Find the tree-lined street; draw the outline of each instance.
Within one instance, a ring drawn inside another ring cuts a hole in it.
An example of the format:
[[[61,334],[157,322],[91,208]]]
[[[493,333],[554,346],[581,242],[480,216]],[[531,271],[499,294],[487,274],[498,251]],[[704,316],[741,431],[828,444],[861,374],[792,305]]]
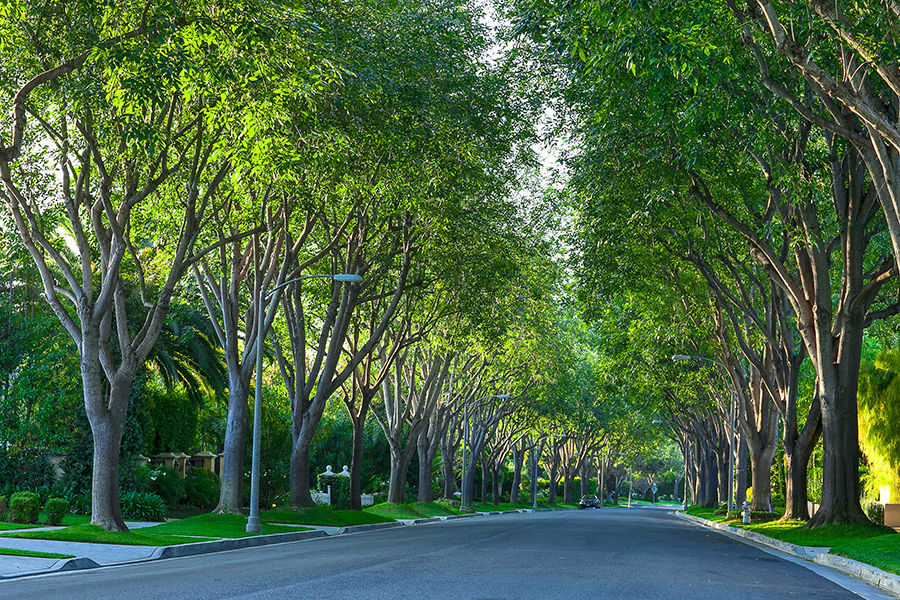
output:
[[[663,508],[644,507],[631,509],[543,512],[467,519],[344,536],[326,540],[295,543],[1,583],[0,590],[4,597],[20,599],[56,598],[102,600],[138,597],[150,600],[178,599],[355,598],[362,600],[417,599],[421,598],[471,600],[632,597],[644,599],[741,600],[776,600],[811,597],[820,600],[859,600],[857,595],[803,567],[679,519]],[[869,588],[867,599],[889,598]]]

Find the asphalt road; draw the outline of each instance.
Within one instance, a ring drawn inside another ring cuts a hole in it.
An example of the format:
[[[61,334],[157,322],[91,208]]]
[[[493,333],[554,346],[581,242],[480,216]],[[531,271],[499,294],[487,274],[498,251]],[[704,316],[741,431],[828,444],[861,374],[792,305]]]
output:
[[[860,599],[857,595],[803,567],[678,519],[657,508],[546,512],[465,519],[198,556],[0,582],[0,596],[3,600],[246,599],[442,599],[465,600],[642,599],[776,600],[789,598],[834,599]]]

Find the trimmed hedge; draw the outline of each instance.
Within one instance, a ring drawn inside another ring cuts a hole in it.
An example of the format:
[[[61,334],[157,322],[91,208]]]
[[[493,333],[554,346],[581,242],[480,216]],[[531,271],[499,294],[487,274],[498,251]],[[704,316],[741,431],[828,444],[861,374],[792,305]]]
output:
[[[46,519],[46,524],[51,525],[57,525],[61,524],[63,517],[69,512],[69,503],[66,499],[60,498],[50,498],[45,505]]]
[[[8,509],[8,500],[6,495],[0,495],[0,521],[6,521],[6,516]]]
[[[331,489],[331,506],[337,509],[349,509],[351,505],[350,498],[350,478],[346,476],[342,476],[338,474],[329,475],[323,474],[318,474],[318,489],[324,493],[330,485]]]
[[[17,523],[37,523],[41,507],[40,498],[36,493],[28,491],[21,491],[13,494],[10,499],[9,506],[9,515],[10,521]]]

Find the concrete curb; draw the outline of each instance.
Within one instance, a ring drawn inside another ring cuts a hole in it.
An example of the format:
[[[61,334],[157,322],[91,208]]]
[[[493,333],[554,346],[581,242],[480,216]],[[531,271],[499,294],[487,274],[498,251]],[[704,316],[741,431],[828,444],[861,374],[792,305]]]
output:
[[[265,545],[325,537],[328,535],[324,532],[317,530],[310,531],[290,532],[284,533],[201,542],[172,546],[158,547],[147,560],[152,560],[182,557]]]
[[[118,563],[100,564],[88,558],[60,559],[49,568],[31,572],[11,575],[0,575],[0,580],[65,571],[82,570],[125,564],[199,555],[231,550],[289,542],[323,538],[341,535],[458,519],[496,515],[555,511],[572,509],[550,508],[522,509],[449,515],[436,517],[416,519],[405,523],[399,521],[343,527],[330,534],[322,530],[311,530],[200,542],[156,548],[150,556],[140,559],[123,561]]]
[[[707,520],[677,510],[675,515],[688,521],[766,546],[770,547],[783,552],[833,569],[862,581],[872,586],[900,597],[900,576],[889,573],[866,563],[828,553],[827,549],[801,546],[774,539],[758,533]]]

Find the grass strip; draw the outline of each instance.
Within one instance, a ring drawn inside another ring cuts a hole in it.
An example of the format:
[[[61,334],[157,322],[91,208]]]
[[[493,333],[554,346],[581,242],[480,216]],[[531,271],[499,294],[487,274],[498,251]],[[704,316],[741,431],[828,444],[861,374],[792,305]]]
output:
[[[181,535],[211,538],[237,538],[250,536],[301,531],[307,530],[306,528],[274,525],[262,522],[260,534],[246,532],[247,517],[243,515],[225,514],[209,514],[199,515],[144,528],[134,530],[144,534],[157,535]]]
[[[893,533],[884,535],[836,545],[831,549],[830,553],[869,564],[885,571],[900,575],[900,535]]]
[[[43,526],[39,524],[24,524],[8,522],[0,522],[0,531],[8,531],[22,529],[31,529]]]
[[[314,507],[300,507],[294,508],[284,507],[262,512],[260,516],[262,523],[294,523],[304,525],[314,525],[338,527],[390,522],[395,519],[364,511],[344,510],[336,510],[329,507],[318,506]]]
[[[412,506],[407,504],[385,503],[381,503],[370,507],[363,509],[364,513],[381,517],[387,520],[412,519],[416,519],[425,518],[425,515],[421,514]]]
[[[210,537],[187,537],[147,533],[140,529],[136,529],[129,533],[107,531],[94,524],[87,523],[56,530],[27,532],[15,532],[2,534],[0,537],[14,537],[19,538],[77,542],[151,546],[162,546],[177,545],[202,541],[209,541]]]
[[[58,559],[76,558],[72,555],[54,553],[34,551],[17,549],[5,548],[0,547],[0,555],[41,558]]]

